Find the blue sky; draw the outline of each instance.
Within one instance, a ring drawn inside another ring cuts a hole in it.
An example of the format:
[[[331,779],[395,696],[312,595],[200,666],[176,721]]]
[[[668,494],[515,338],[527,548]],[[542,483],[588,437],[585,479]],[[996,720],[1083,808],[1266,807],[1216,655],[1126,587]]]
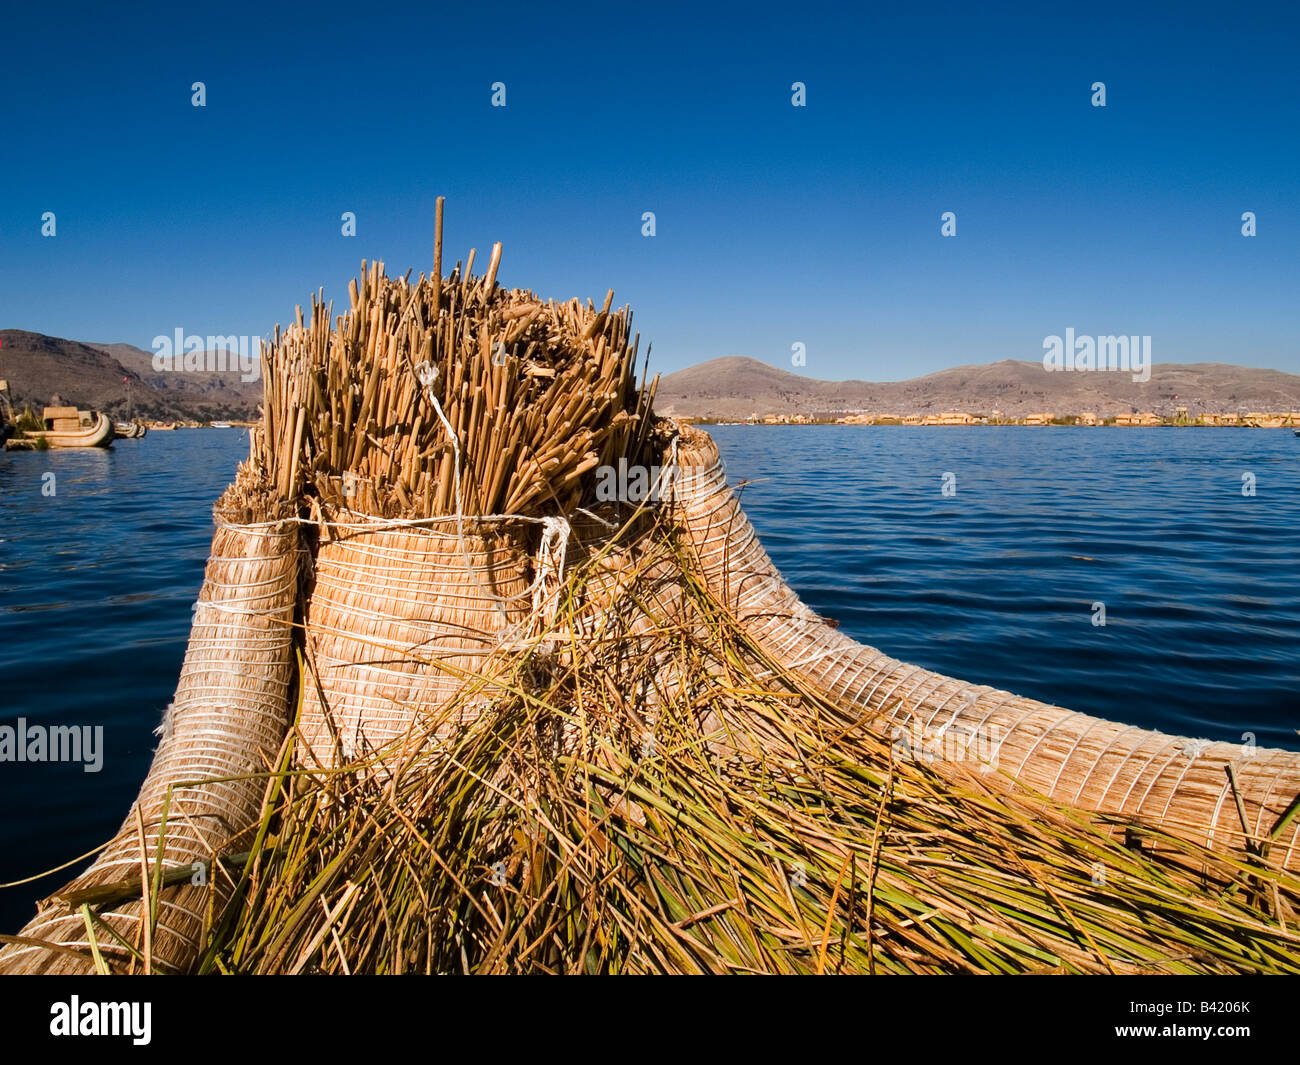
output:
[[[1300,15],[1280,6],[1206,8],[1087,4],[1065,10],[912,5],[575,5],[440,5],[417,10],[322,3],[291,14],[272,5],[194,4],[158,15],[116,5],[7,10],[0,42],[0,326],[147,347],[157,333],[263,334],[319,286],[341,300],[362,258],[382,258],[394,273],[431,266],[433,198],[447,196],[446,259],[505,242],[500,280],[557,298],[615,296],[632,304],[654,368],[666,372],[719,355],[746,355],[790,369],[791,344],[805,344],[809,376],[887,380],[1006,357],[1040,359],[1047,334],[1151,334],[1154,361],[1228,361],[1300,372],[1300,80],[1294,73]],[[942,212],[957,213],[957,237],[940,237]],[[792,82],[807,83],[807,108],[791,107]],[[1090,106],[1092,82],[1106,82],[1107,107]],[[342,212],[357,213],[357,237],[340,235]],[[1240,215],[1255,211],[1259,235],[1242,237]],[[206,82],[207,107],[191,107],[192,82]],[[56,212],[57,237],[41,237],[42,212]],[[641,212],[656,212],[657,235],[641,236]],[[506,83],[507,107],[490,106],[494,81]]]

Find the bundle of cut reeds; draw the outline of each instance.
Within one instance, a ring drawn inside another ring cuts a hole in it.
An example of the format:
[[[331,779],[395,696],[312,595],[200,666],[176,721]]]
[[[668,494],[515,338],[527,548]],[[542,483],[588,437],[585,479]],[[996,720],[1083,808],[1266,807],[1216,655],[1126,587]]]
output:
[[[496,281],[502,245],[496,244],[485,276],[472,277],[474,252],[448,276],[387,277],[382,263],[362,264],[360,281],[351,282],[349,310],[336,317],[318,292],[305,319],[300,306],[294,324],[276,331],[265,355],[265,414],[254,455],[284,499],[306,496],[380,517],[474,515],[567,513],[589,493],[596,467],[640,454],[649,430],[654,384],[639,390],[634,376],[639,339],[631,332],[631,310],[612,308],[612,289],[599,309],[592,303],[544,301],[529,291],[501,288]],[[441,230],[434,259],[441,262]]]

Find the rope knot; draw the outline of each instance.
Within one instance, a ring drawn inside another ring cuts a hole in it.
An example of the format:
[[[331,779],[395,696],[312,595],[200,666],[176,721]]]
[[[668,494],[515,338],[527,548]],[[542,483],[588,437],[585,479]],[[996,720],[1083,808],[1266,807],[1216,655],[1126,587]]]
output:
[[[543,532],[537,556],[536,572],[533,583],[533,610],[535,617],[547,629],[553,624],[559,596],[563,586],[568,542],[571,532],[570,522],[560,515],[542,518]]]

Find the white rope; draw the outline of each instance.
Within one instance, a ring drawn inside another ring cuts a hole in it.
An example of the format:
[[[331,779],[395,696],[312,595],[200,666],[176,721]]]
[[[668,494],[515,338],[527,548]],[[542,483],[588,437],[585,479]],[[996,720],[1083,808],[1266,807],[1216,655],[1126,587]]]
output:
[[[544,530],[538,553],[536,571],[533,583],[533,611],[535,616],[545,616],[544,624],[549,627],[552,622],[558,597],[563,586],[568,540],[572,530],[569,523],[564,517],[547,517],[544,522]],[[554,585],[554,591],[548,591],[548,582]]]
[[[194,604],[194,611],[205,609],[220,613],[251,617],[274,617],[292,613],[293,604],[263,609],[239,609],[239,602],[199,601]],[[251,599],[243,602],[251,602]]]
[[[405,519],[389,518],[348,510],[358,520],[351,522],[295,515],[267,522],[243,524],[226,522],[217,523],[224,528],[253,531],[282,524],[299,524],[336,529],[362,531],[382,531],[390,529],[415,528],[457,521],[456,514]],[[464,515],[465,519],[477,524],[496,524],[520,522],[544,524],[551,518],[532,515],[508,514]],[[581,513],[609,529],[617,528],[617,525],[584,508],[576,508],[575,513]],[[261,556],[261,560],[274,560],[280,556]],[[240,556],[240,561],[253,560],[251,556]]]
[[[461,463],[461,453],[458,439],[452,427],[434,393],[433,387],[438,375],[438,370],[427,360],[415,366],[417,377],[424,388],[426,397],[432,405],[448,436],[454,450],[454,487],[456,502],[456,516],[458,527],[458,534],[463,536],[462,525],[463,510],[460,467]]]
[[[244,523],[231,522],[214,514],[214,525],[221,529],[230,529],[247,532],[252,532],[266,530],[273,530],[282,525],[286,526],[295,522],[303,520],[294,516],[260,522]],[[289,529],[285,528],[277,535],[287,535]]]

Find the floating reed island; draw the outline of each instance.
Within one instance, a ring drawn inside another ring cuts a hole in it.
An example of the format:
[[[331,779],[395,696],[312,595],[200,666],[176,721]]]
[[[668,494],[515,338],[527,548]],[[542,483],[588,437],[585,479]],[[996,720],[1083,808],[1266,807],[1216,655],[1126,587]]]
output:
[[[216,530],[184,664],[152,767],[118,835],[0,951],[0,971],[150,973],[642,972],[1087,973],[1300,972],[1300,887],[1297,842],[1300,755],[1169,737],[1088,717],[915,668],[848,639],[801,603],[763,551],[707,433],[656,417],[628,307],[551,301],[497,284],[500,244],[482,277],[473,275],[474,253],[443,277],[440,200],[434,270],[413,280],[365,263],[339,315],[320,293],[264,351],[265,410],[235,481],[215,506]],[[612,469],[625,490],[607,498]]]

